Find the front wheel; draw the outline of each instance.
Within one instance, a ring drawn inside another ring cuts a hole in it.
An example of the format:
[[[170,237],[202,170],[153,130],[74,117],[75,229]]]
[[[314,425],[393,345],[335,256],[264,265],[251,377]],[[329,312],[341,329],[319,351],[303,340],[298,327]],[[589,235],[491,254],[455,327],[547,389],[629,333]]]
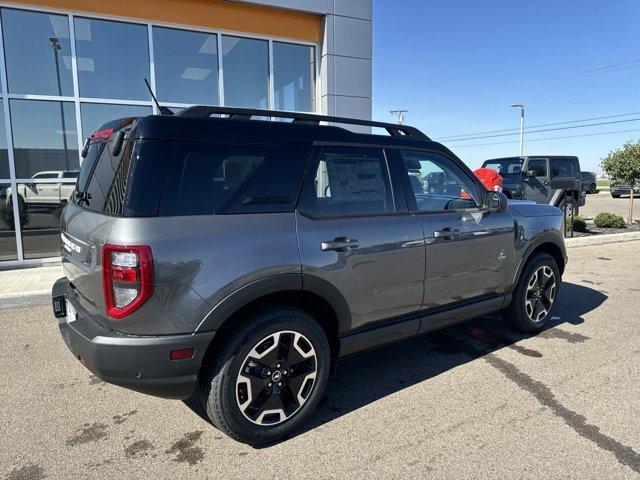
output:
[[[597,185],[594,183],[593,182],[590,186],[589,193],[594,194],[597,192]]]
[[[539,253],[528,261],[515,288],[511,302],[502,312],[503,319],[509,326],[518,331],[531,333],[539,331],[548,323],[555,305],[559,290],[561,278],[557,263],[553,257],[545,253]]]
[[[212,423],[219,429],[236,440],[253,445],[267,444],[284,438],[301,425],[311,416],[323,394],[330,372],[331,353],[326,335],[318,323],[307,312],[291,307],[276,307],[255,312],[239,330],[231,336],[226,346],[205,368],[205,379],[203,385],[203,405]]]

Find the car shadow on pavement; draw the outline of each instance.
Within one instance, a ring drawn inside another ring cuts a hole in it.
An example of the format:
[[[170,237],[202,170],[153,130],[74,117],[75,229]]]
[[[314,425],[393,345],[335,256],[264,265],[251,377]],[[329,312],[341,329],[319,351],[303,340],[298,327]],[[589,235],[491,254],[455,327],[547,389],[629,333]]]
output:
[[[544,330],[534,335],[517,333],[505,326],[498,315],[480,317],[450,328],[360,354],[340,361],[335,375],[331,378],[320,404],[314,414],[304,427],[293,434],[289,439],[297,436],[403,389],[435,377],[445,372],[502,348],[510,348],[521,354],[533,357],[541,357],[542,353],[515,343],[534,336],[551,339],[560,339],[572,344],[588,341],[589,337],[577,332],[558,328],[564,324],[579,325],[584,322],[583,316],[597,308],[608,298],[605,294],[588,287],[564,282],[562,286],[554,315]],[[194,412],[206,420],[206,415],[197,402],[192,399],[185,402]]]
[[[562,324],[581,325],[584,321],[583,316],[597,308],[609,298],[604,294],[591,288],[570,283],[563,283],[554,316],[544,330],[534,335],[518,333],[508,328],[497,315],[480,317],[450,328],[360,354],[339,362],[335,376],[330,380],[322,401],[311,420],[297,436],[414,384],[426,381],[454,368],[502,348],[510,348],[525,356],[542,357],[542,353],[515,343],[534,336],[551,339],[560,339],[574,345],[588,340],[588,337],[572,329],[561,329]]]

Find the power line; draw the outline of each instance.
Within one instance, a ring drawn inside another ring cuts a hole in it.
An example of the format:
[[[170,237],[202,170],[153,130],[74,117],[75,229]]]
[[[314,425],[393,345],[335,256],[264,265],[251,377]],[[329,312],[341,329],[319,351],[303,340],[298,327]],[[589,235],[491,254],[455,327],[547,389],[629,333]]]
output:
[[[531,130],[525,130],[525,133],[536,133],[554,131],[572,129],[581,128],[604,125],[613,124],[624,123],[636,121],[640,121],[640,117],[638,118],[605,122],[602,122],[580,125],[561,127],[547,129]],[[450,140],[450,142],[464,141],[477,139],[490,138],[502,137],[507,136],[517,135],[520,133],[517,132],[513,133],[509,133],[493,135],[489,135],[472,137],[464,138],[465,139]]]
[[[615,71],[631,68],[635,68],[640,66],[640,59],[636,58],[623,62],[619,62],[568,74],[557,77],[525,83],[504,88],[491,88],[474,92],[469,95],[460,95],[449,101],[444,101],[418,104],[417,106],[424,107],[435,107],[445,105],[449,105],[462,102],[467,102],[470,100],[483,97],[488,94],[500,92],[501,93],[510,93],[521,90],[525,90],[529,88],[533,88],[547,84],[560,83],[565,81],[589,77],[604,74]]]
[[[640,59],[633,59],[633,60],[611,64],[582,71],[549,79],[530,82],[515,88],[524,88],[535,87],[541,85],[560,82],[580,78],[588,77],[619,70],[640,66]]]
[[[584,119],[542,124],[529,126],[528,129],[550,126],[563,125],[573,123],[578,123],[588,121],[599,120],[623,117],[623,116],[640,115],[640,112],[632,112],[630,113],[620,114],[598,117],[593,117]],[[460,137],[467,137],[477,135],[515,131],[519,131],[519,128],[511,128],[507,129],[504,129],[471,133],[467,134],[453,135],[445,137],[441,137],[434,139],[440,141],[457,139]]]
[[[623,130],[604,132],[600,132],[587,134],[583,134],[563,136],[540,138],[527,140],[527,142],[531,142],[571,138],[586,137],[604,135],[621,133],[636,132],[640,132],[640,129],[632,129],[628,130]],[[510,144],[519,143],[519,141],[507,141],[503,142],[495,142],[474,144],[462,145],[456,145],[452,148],[459,148],[479,146],[499,145],[506,144]]]

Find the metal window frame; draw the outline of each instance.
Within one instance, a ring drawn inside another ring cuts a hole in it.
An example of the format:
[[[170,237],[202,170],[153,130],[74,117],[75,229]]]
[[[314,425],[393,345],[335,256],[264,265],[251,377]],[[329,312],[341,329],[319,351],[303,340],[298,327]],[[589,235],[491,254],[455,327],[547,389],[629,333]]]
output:
[[[26,183],[75,183],[72,179],[59,179],[55,182],[48,179],[16,178],[12,127],[9,103],[11,99],[65,102],[73,102],[75,109],[75,114],[79,162],[82,163],[81,151],[83,144],[81,105],[87,103],[114,105],[146,106],[151,108],[153,113],[157,114],[157,108],[152,100],[127,100],[111,98],[93,98],[80,96],[77,62],[75,24],[75,18],[84,18],[92,20],[106,20],[139,25],[147,28],[147,45],[149,56],[149,80],[154,93],[156,89],[155,56],[153,38],[153,27],[161,27],[216,35],[218,54],[218,97],[220,106],[225,106],[222,36],[227,35],[251,39],[267,40],[268,44],[268,63],[269,67],[268,94],[268,106],[271,110],[275,105],[273,50],[273,41],[309,46],[314,48],[315,67],[314,72],[313,111],[300,113],[318,113],[321,109],[321,86],[320,65],[321,43],[298,40],[284,37],[260,35],[238,31],[217,29],[155,21],[146,21],[134,18],[94,14],[80,11],[43,7],[25,4],[0,2],[0,9],[7,8],[11,9],[66,16],[68,20],[72,70],[73,96],[44,95],[36,94],[17,94],[8,92],[7,69],[4,52],[4,38],[0,21],[0,103],[4,115],[10,178],[0,180],[0,184],[7,184],[11,187],[12,203],[17,206],[18,198],[17,185]],[[15,228],[15,238],[17,250],[17,260],[0,261],[0,268],[15,266],[49,264],[57,261],[59,257],[25,259],[22,241],[22,230],[19,219],[19,212],[17,208],[13,210]],[[188,108],[194,104],[163,102],[169,108]]]

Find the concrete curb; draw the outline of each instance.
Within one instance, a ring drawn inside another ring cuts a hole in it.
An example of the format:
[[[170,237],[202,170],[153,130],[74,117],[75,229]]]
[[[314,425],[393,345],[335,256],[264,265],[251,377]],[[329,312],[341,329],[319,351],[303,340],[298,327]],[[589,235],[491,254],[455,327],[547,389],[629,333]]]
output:
[[[631,241],[640,240],[640,232],[629,232],[627,233],[607,234],[573,238],[569,238],[565,239],[565,245],[567,248],[571,248],[594,245],[598,245]]]
[[[34,296],[49,295],[51,294],[51,288],[46,288],[48,289],[43,289],[27,291],[23,291],[14,293],[6,294],[0,294],[0,300],[17,299]]]

